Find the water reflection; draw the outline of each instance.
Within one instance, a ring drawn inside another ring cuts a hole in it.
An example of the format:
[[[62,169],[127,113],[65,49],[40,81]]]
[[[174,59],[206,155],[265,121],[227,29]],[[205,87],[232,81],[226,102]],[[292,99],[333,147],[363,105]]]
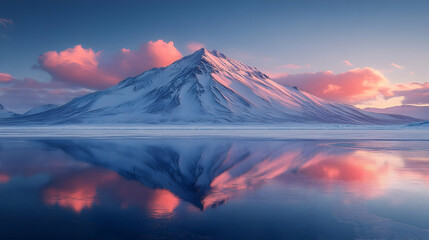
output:
[[[85,169],[81,171],[67,173],[56,178],[55,181],[46,186],[43,195],[46,203],[52,205],[58,205],[65,208],[70,208],[77,212],[81,212],[83,209],[92,207],[96,201],[97,189],[115,180],[117,177],[116,173],[102,171],[89,168],[91,169]]]
[[[136,180],[151,188],[168,190],[169,192],[201,209],[218,206],[226,202],[231,194],[239,194],[240,190],[247,190],[255,188],[266,180],[274,178],[288,171],[300,169],[301,165],[307,162],[310,156],[325,149],[316,143],[288,142],[290,143],[266,141],[262,143],[258,141],[236,141],[220,139],[216,140],[192,140],[188,139],[155,141],[151,140],[128,141],[72,140],[43,141],[49,146],[61,149],[78,160],[113,170],[128,179]],[[96,177],[97,181],[82,180],[86,176],[81,176],[79,181],[90,182],[95,185],[100,185],[103,177]],[[162,199],[171,199],[171,203],[163,205],[177,205],[176,198],[159,196],[160,202],[166,201]],[[87,183],[86,188],[94,189]],[[94,197],[88,194],[89,198]]]
[[[302,175],[316,179],[320,179],[319,183],[328,186],[340,182],[349,191],[369,197],[380,196],[389,184],[393,184],[397,174],[412,174],[421,175],[425,178],[429,175],[426,168],[418,168],[418,172],[409,167],[408,171],[403,171],[404,164],[416,164],[394,153],[387,151],[382,152],[374,150],[368,151],[346,147],[332,146],[330,142],[312,141],[262,141],[213,139],[207,140],[201,139],[195,140],[189,139],[151,140],[65,140],[43,141],[46,145],[61,149],[77,160],[92,164],[113,170],[126,178],[136,180],[151,188],[168,190],[172,195],[191,203],[201,209],[211,208],[224,204],[233,194],[237,195],[243,190],[248,190],[256,188],[266,181],[287,173]],[[89,175],[97,180],[88,180],[83,171],[75,182],[77,186],[85,186],[85,189],[74,189],[65,182],[61,185],[72,192],[66,193],[73,199],[86,198],[92,200],[95,196],[95,187],[113,180],[111,176],[98,176],[94,174]],[[178,201],[175,197],[161,197],[172,200],[165,209],[174,209]],[[48,191],[54,197],[58,192]],[[91,205],[91,201],[87,200],[86,204]],[[88,183],[84,185],[80,181]]]
[[[332,216],[335,220],[331,219],[330,232],[314,230],[316,235],[367,238],[371,236],[386,237],[398,236],[396,230],[425,239],[427,229],[403,216],[385,217],[381,207],[371,210],[365,204],[394,203],[394,199],[406,201],[417,196],[423,201],[429,200],[428,192],[429,184],[429,147],[425,142],[359,141],[339,142],[330,140],[322,141],[299,141],[248,139],[187,139],[58,139],[1,141],[0,156],[0,193],[24,184],[36,186],[38,198],[47,209],[61,209],[81,215],[105,206],[114,206],[123,211],[138,209],[150,219],[192,221],[185,216],[206,212],[209,208],[227,218],[230,214],[217,209],[233,210],[226,205],[237,207],[238,202],[246,206],[256,199],[261,199],[262,204],[252,208],[258,216],[265,214],[271,208],[279,210],[290,209],[281,218],[294,213],[294,208],[323,208],[323,217]],[[336,231],[339,223],[354,226],[350,233]],[[0,200],[0,205],[11,204],[11,200]],[[277,231],[293,231],[272,226]],[[404,209],[407,204],[395,202]],[[275,213],[270,213],[269,217],[274,219]],[[423,206],[418,211],[429,210]],[[422,216],[423,221],[429,220]]]

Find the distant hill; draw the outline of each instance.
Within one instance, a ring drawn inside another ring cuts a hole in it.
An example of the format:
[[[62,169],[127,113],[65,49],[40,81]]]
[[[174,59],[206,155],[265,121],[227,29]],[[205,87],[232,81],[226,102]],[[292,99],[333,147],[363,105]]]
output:
[[[400,105],[402,106],[398,106],[387,108],[382,108],[384,109],[378,108],[366,108],[363,110],[376,113],[393,114],[399,114],[404,115],[423,120],[429,120],[429,106],[422,106],[404,105]]]
[[[18,116],[20,115],[13,112],[8,110],[4,107],[4,106],[0,104],[0,119],[7,118],[9,118]]]
[[[53,109],[58,107],[58,105],[52,104],[48,104],[44,105],[31,109],[23,114],[23,115],[28,116],[28,115],[32,115],[48,111],[49,110]]]

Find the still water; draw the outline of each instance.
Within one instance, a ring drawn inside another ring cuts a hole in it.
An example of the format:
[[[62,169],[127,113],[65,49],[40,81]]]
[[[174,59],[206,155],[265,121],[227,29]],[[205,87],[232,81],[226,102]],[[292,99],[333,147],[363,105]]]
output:
[[[127,138],[95,139],[85,138],[57,139],[53,138],[37,139],[0,139],[0,239],[251,239],[429,239],[429,141],[362,140],[288,140],[210,137],[181,138]]]

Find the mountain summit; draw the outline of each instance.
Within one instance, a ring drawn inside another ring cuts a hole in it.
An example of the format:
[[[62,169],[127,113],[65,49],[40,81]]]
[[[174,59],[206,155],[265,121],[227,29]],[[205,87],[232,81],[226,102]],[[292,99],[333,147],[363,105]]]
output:
[[[19,115],[15,113],[7,110],[4,106],[0,104],[0,119],[7,118],[9,118],[14,117]]]
[[[87,123],[206,123],[214,122],[221,123],[282,123],[286,122],[319,123],[378,124],[390,124],[411,122],[415,119],[403,116],[372,113],[359,110],[354,107],[330,102],[319,98],[293,87],[285,87],[273,81],[266,75],[255,68],[229,58],[217,51],[210,51],[203,48],[190,55],[186,56],[166,67],[151,69],[135,77],[128,78],[113,87],[76,98],[64,105],[47,111],[29,116],[14,118],[13,123],[62,124]]]

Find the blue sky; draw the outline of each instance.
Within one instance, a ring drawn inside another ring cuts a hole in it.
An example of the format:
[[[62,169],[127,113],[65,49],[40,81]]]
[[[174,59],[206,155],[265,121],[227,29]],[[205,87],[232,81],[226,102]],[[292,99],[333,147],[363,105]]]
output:
[[[173,41],[176,48],[184,55],[190,54],[186,46],[191,42],[203,43],[208,49],[216,49],[232,57],[273,75],[284,73],[292,74],[330,70],[337,74],[355,68],[368,67],[379,70],[392,83],[426,82],[429,74],[429,69],[426,65],[429,61],[429,49],[427,45],[429,37],[429,2],[412,0],[330,1],[270,1],[129,1],[65,1],[0,0],[0,18],[12,20],[14,24],[0,25],[0,73],[6,73],[18,79],[33,78],[43,82],[51,81],[52,75],[34,67],[40,55],[49,51],[61,51],[78,45],[108,54],[113,54],[123,48],[135,50],[143,43],[160,39],[167,42]],[[344,60],[350,61],[354,66],[344,64]],[[289,65],[301,66],[294,68],[281,66]],[[402,67],[396,69],[392,63]]]

